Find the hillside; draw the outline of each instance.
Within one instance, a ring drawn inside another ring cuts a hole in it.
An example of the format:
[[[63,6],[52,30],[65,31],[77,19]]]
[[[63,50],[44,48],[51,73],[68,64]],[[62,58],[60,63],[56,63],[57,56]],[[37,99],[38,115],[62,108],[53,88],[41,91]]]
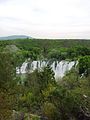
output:
[[[32,37],[24,35],[12,35],[12,36],[0,37],[0,40],[8,40],[21,39],[32,38]]]

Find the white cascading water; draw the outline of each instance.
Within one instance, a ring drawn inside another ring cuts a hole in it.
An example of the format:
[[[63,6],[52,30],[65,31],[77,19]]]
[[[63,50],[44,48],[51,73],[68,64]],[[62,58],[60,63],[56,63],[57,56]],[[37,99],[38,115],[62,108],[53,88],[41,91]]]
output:
[[[75,64],[75,61],[70,62],[66,61],[62,61],[58,62],[59,61],[55,61],[50,65],[55,74],[55,76],[56,80],[58,78],[62,78],[65,74],[65,73],[71,69]],[[44,67],[45,65],[46,67],[48,62],[44,61],[34,61],[31,63],[24,62],[21,67],[19,71],[19,68],[16,69],[17,73],[17,74],[22,73],[22,74],[27,72],[28,71],[32,72],[36,69],[40,69]]]
[[[16,73],[18,74],[22,73],[23,74],[27,72],[27,68],[26,70],[28,63],[26,62],[24,62],[19,70],[19,67],[16,68]]]
[[[51,67],[52,67],[52,71],[53,70],[55,74],[55,78],[62,78],[65,74],[67,71],[68,71],[74,66],[75,62],[75,61],[70,62],[64,61],[62,61],[56,64],[58,65],[55,67],[55,62],[53,63]]]

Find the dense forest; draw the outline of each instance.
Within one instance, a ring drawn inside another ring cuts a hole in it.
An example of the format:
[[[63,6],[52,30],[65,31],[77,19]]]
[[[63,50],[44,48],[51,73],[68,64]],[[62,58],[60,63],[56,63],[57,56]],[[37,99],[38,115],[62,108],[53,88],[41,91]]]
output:
[[[58,40],[36,39],[32,39],[26,38],[28,39],[24,39],[10,40],[0,41],[0,120],[90,120],[90,40]],[[57,61],[59,62],[63,60],[64,61],[72,61],[79,62],[73,66],[69,71],[67,71],[63,77],[57,80],[56,79],[54,74],[55,74],[48,62],[47,66],[46,66],[41,69],[36,69],[32,72],[27,71],[27,73],[21,74],[23,73],[17,74],[16,71],[16,67],[21,68],[22,64],[26,61],[32,62],[32,61],[36,60],[35,61],[39,60],[42,61],[42,60],[49,61]]]

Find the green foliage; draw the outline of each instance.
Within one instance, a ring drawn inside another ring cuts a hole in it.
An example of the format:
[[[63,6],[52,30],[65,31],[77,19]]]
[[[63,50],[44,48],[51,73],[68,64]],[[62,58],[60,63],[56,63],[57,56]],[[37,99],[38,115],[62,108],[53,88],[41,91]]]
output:
[[[10,119],[10,117],[12,113],[12,109],[15,107],[16,103],[16,95],[14,90],[15,90],[14,88],[17,82],[15,75],[16,74],[15,65],[14,59],[12,54],[7,52],[0,52],[0,116],[1,120],[4,120],[2,119],[6,120]]]
[[[55,82],[54,74],[50,67],[48,66],[46,67],[44,67],[41,71],[37,70],[36,70],[28,76],[28,82],[30,82],[26,85],[30,85],[30,87],[34,93],[35,91],[37,95],[38,92],[41,92],[42,94],[42,90],[44,90],[47,86],[50,82],[51,83],[54,84]]]
[[[0,95],[0,119],[3,120],[10,120],[12,115],[13,109],[17,114],[22,113],[24,113],[22,117],[26,120],[30,119],[33,120],[39,120],[42,118],[48,118],[48,120],[66,120],[70,119],[79,120],[90,119],[89,114],[90,116],[90,77],[89,73],[90,67],[90,41],[86,41],[82,40],[79,41],[75,40],[76,41],[68,40],[41,40],[33,39],[35,40],[24,39],[26,40],[0,41]],[[48,65],[42,69],[38,70],[33,71],[35,72],[25,74],[21,76],[20,75],[16,75],[16,67],[20,67],[24,61],[29,58],[32,60],[45,59],[51,59],[50,63],[53,60],[62,60],[66,59],[73,60],[78,60],[79,58],[79,63],[78,67],[72,68],[72,70],[65,74],[65,76],[57,82],[55,81],[54,74],[52,70],[49,65]],[[23,83],[19,81],[21,81],[22,76],[25,76]],[[83,73],[85,74],[81,77],[79,76]],[[5,50],[10,49],[8,52]],[[19,115],[18,119],[21,119]],[[9,45],[11,48],[9,49]],[[12,46],[15,45],[14,47]],[[71,47],[74,46],[73,48]]]
[[[3,88],[9,87],[8,84],[9,83],[14,79],[16,73],[15,66],[14,68],[15,64],[14,59],[13,60],[13,55],[12,54],[7,52],[8,53],[4,52],[0,52],[0,87],[5,87]]]
[[[13,50],[11,51],[15,51],[16,47],[17,47],[18,50],[21,50],[24,57],[25,58],[31,58],[33,60],[41,59],[45,58],[44,59],[48,58],[50,59],[54,58],[58,60],[67,59],[75,59],[79,57],[77,56],[81,56],[90,55],[90,41],[88,40],[50,40],[32,39],[33,40],[29,39],[17,40],[19,39],[15,40],[11,41],[12,40],[4,41],[0,41],[0,51],[2,51],[6,48],[8,47],[6,46],[16,46],[12,48]]]
[[[32,115],[31,113],[30,118],[32,120],[40,120],[40,117],[36,115]]]
[[[90,56],[83,56],[85,57],[81,57],[79,60],[79,72],[80,76],[81,74],[85,74],[85,76],[88,76],[90,73]]]
[[[44,112],[45,116],[47,116],[49,120],[57,120],[55,119],[56,113],[56,108],[54,104],[47,102],[46,101],[43,105],[42,110],[43,108],[43,114]]]

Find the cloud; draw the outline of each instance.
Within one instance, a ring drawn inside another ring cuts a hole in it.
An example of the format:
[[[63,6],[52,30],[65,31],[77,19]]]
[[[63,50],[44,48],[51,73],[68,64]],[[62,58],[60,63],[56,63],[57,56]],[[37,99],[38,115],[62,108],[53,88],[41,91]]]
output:
[[[54,38],[55,37],[59,38],[62,37],[66,37],[71,36],[71,38],[74,37],[82,37],[82,38],[86,37],[88,38],[90,34],[90,1],[88,0],[4,0],[0,0],[0,3],[3,2],[3,4],[0,4],[0,28],[4,29],[3,30],[3,32],[0,32],[0,35],[9,35],[14,33],[14,34],[18,33],[23,34],[28,34],[28,36],[31,32],[32,36],[39,37],[50,37]],[[5,33],[4,31],[5,29]]]
[[[4,3],[10,1],[8,0],[0,0],[0,3]]]

